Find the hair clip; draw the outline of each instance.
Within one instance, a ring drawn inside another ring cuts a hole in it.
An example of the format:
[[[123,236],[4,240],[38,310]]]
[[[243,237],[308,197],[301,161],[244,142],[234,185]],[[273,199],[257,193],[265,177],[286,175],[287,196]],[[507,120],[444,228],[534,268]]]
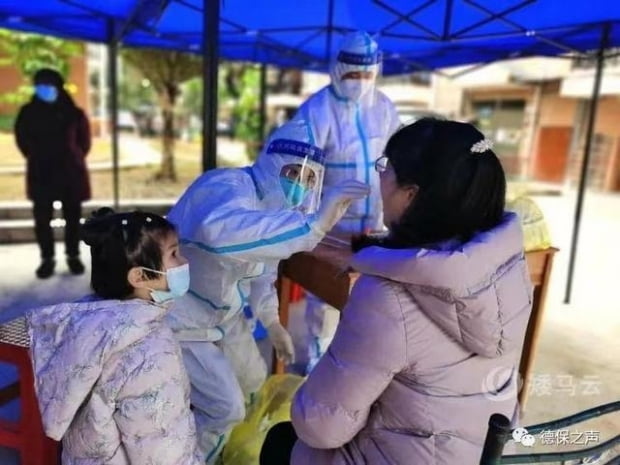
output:
[[[128,239],[127,231],[126,230],[126,226],[128,225],[128,221],[126,218],[121,220],[121,226],[122,224],[121,230],[123,242],[126,244]]]
[[[493,148],[493,144],[490,140],[485,138],[485,139],[479,141],[473,144],[470,149],[470,153],[481,154]]]

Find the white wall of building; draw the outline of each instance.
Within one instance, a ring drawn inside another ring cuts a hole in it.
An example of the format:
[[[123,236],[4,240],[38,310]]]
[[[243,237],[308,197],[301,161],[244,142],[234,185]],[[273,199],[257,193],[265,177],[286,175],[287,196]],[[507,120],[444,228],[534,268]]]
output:
[[[595,71],[592,69],[578,69],[572,71],[562,82],[560,90],[560,95],[567,97],[584,98],[591,98],[594,82]],[[600,91],[602,96],[607,96],[620,95],[620,66],[605,67],[601,83],[601,87]]]

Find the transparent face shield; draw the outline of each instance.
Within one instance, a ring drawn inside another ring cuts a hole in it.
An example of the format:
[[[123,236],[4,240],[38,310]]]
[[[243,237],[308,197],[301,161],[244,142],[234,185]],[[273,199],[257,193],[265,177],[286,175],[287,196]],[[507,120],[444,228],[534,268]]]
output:
[[[279,174],[280,185],[286,206],[299,210],[307,214],[315,213],[318,208],[321,196],[324,171],[324,152],[319,148],[307,143],[284,139],[278,139],[271,142],[267,150],[267,154],[273,154],[279,156],[282,162]]]

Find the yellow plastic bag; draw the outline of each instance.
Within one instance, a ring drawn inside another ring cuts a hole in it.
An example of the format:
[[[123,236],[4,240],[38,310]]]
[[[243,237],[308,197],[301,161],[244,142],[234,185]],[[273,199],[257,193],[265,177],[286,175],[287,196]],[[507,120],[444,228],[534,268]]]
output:
[[[290,409],[293,396],[305,378],[296,375],[286,374],[284,375],[273,375],[267,379],[247,413],[245,420],[234,428],[223,452],[223,465],[258,465],[261,448],[268,430],[277,423],[290,421]]]
[[[506,209],[512,211],[516,212],[520,219],[524,237],[524,247],[526,252],[545,249],[551,247],[551,241],[547,225],[542,212],[536,203],[530,198],[521,196],[506,203]]]

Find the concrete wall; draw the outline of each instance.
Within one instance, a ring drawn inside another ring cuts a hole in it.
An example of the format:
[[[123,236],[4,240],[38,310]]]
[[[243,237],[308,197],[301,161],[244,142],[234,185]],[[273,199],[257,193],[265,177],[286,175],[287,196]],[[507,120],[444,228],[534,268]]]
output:
[[[616,97],[603,98],[600,102],[597,115],[596,132],[607,135],[613,138],[608,159],[604,186],[605,190],[620,190],[620,116],[620,98]]]
[[[579,101],[583,102],[587,100],[567,97],[561,95],[562,88],[558,85],[547,85],[542,95],[536,140],[532,147],[539,148],[539,140],[540,130],[549,127],[557,128],[561,127],[579,130],[581,135],[573,149],[573,153],[566,155],[571,158],[568,176],[575,178],[580,162],[587,119],[587,112],[583,115],[577,115]],[[591,169],[596,169],[604,179],[598,186],[605,190],[620,190],[620,97],[613,97],[602,97],[599,102],[595,130],[596,134],[609,138],[608,148],[605,153],[601,154],[605,159],[601,161],[605,166],[596,167],[592,161]],[[531,158],[534,162],[541,154],[533,153]]]
[[[432,95],[429,109],[452,118],[457,118],[461,116],[463,104],[464,88],[456,81],[440,75],[433,75],[433,84]]]
[[[593,90],[594,78],[595,72],[593,68],[588,69],[577,69],[573,70],[563,79],[560,93],[564,96],[578,98],[590,98]],[[600,91],[602,96],[616,96],[620,94],[620,66],[605,66]]]
[[[609,135],[620,136],[620,97],[609,97],[607,98],[603,98],[599,103],[596,126],[598,132]]]
[[[539,126],[573,126],[575,121],[575,113],[577,105],[577,100],[575,99],[565,98],[555,94],[544,92],[541,100],[541,104],[539,116]]]
[[[469,88],[465,90],[468,102],[471,102],[487,100],[528,100],[532,94],[532,88],[524,86],[504,86],[502,87],[493,87],[481,89],[475,89]]]
[[[545,93],[542,98],[539,119],[539,126],[566,126],[573,127],[575,123],[576,112],[579,99],[569,98],[563,97],[557,94],[549,93]],[[598,107],[596,125],[596,132],[615,137],[620,137],[620,98],[616,97],[603,97],[600,101]]]
[[[405,105],[414,106],[422,108],[428,108],[431,100],[432,92],[430,87],[420,86],[409,84],[384,84],[377,87],[383,92],[397,105]]]

